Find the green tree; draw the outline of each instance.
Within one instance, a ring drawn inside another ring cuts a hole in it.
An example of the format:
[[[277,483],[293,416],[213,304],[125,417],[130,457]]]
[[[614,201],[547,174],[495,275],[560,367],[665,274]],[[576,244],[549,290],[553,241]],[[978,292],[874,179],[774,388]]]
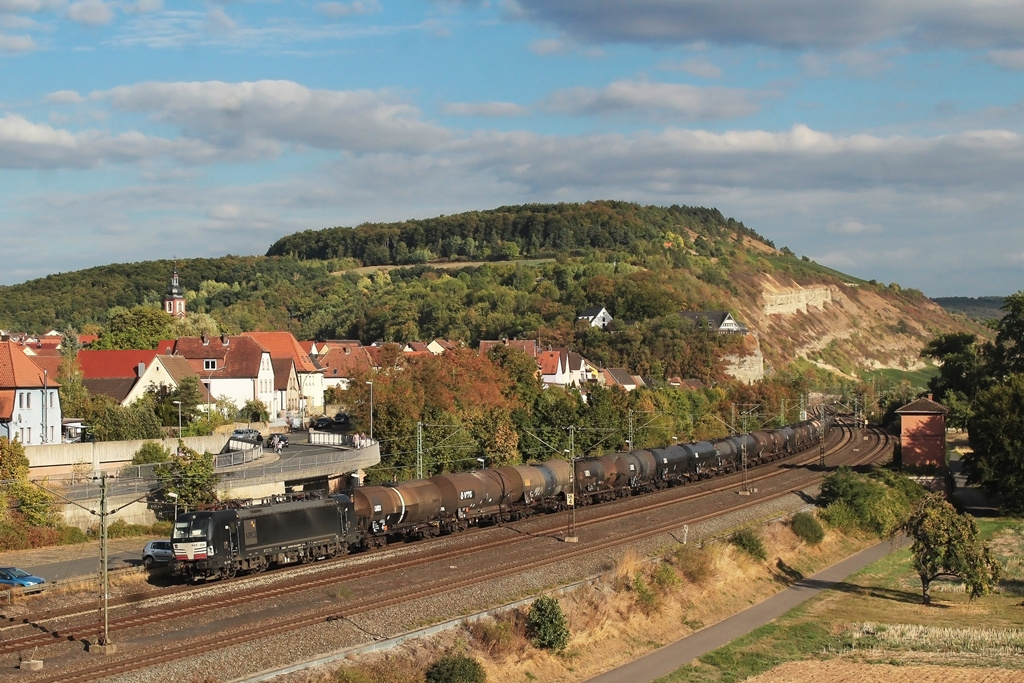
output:
[[[154,410],[164,427],[177,427],[179,418],[179,405],[175,402],[180,402],[180,417],[183,427],[192,424],[197,418],[199,414],[199,408],[202,403],[202,394],[200,390],[199,378],[195,376],[189,376],[181,379],[175,390],[162,392],[155,388],[151,390],[154,402]]]
[[[152,441],[148,441],[141,446],[136,452],[131,462],[135,465],[168,462],[171,458],[171,452],[166,448],[162,446],[160,442]]]
[[[974,414],[968,424],[968,428],[971,451],[963,457],[963,464],[969,483],[978,485],[999,499],[1001,507],[1007,512],[1016,513],[1024,512],[1024,451],[1024,441],[1020,438],[1024,431],[1024,374],[1011,374],[1003,381],[993,385],[979,393],[974,403]]]
[[[269,419],[269,411],[266,405],[261,401],[257,399],[249,399],[239,411],[239,416],[248,422],[267,422]]]
[[[567,647],[570,637],[570,632],[563,612],[557,599],[549,596],[543,596],[538,598],[533,602],[527,615],[526,624],[526,635],[534,646],[543,649],[548,649],[559,652]]]
[[[56,378],[60,386],[58,390],[61,406],[62,414],[67,417],[74,417],[85,418],[90,413],[90,395],[84,384],[83,375],[78,363],[77,356],[80,347],[78,343],[78,332],[71,327],[64,331],[60,349],[61,361]]]
[[[1006,312],[996,325],[997,334],[994,345],[986,348],[986,352],[990,359],[992,366],[991,374],[998,381],[1009,374],[1018,373],[1024,373],[1024,291],[1020,291],[1006,298],[1001,309]]]
[[[911,550],[913,567],[918,573],[922,583],[923,603],[928,606],[931,602],[930,589],[931,583],[942,577],[958,578],[964,581],[972,599],[988,594],[1000,577],[1000,566],[991,556],[988,546],[980,538],[977,524],[972,516],[959,513],[939,495],[929,495],[921,500],[899,529],[915,540]]]
[[[171,492],[178,493],[178,504],[186,508],[194,508],[217,502],[216,488],[220,477],[214,473],[214,456],[208,452],[201,454],[187,446],[179,440],[176,454],[165,464],[157,465],[156,474],[162,485],[164,494]]]
[[[161,309],[148,306],[137,306],[130,309],[115,310],[111,315],[99,338],[92,346],[97,349],[155,349],[161,340],[176,338],[176,319]]]
[[[29,461],[20,440],[11,441],[4,437],[0,437],[0,482],[5,482],[0,485],[0,522],[7,522],[9,509],[17,509],[23,520],[32,526],[55,526],[57,522],[53,499],[47,491],[28,481]]]
[[[929,380],[929,387],[936,401],[944,402],[948,393],[955,392],[963,396],[972,397],[976,394],[983,377],[982,360],[975,335],[967,333],[951,333],[939,335],[928,343],[921,351],[921,357],[930,357],[940,363],[939,374]]]
[[[144,439],[157,439],[161,437],[161,427],[160,422],[153,410],[152,400],[145,396],[129,406],[122,406],[113,400],[106,397],[98,396],[93,399],[92,430],[98,441],[110,441]]]

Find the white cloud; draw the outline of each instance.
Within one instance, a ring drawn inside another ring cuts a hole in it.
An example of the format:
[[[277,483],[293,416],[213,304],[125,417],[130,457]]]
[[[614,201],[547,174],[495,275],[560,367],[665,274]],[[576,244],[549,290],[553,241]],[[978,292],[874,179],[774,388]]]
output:
[[[479,103],[446,103],[441,106],[441,111],[445,114],[457,116],[503,117],[516,117],[525,115],[529,111],[524,107],[515,103],[503,102],[481,102]]]
[[[13,53],[20,53],[32,51],[37,47],[32,37],[23,35],[15,36],[0,33],[0,52]]]
[[[121,6],[122,11],[128,14],[141,14],[158,12],[164,9],[164,5],[163,0],[138,0],[134,3],[126,3]]]
[[[62,90],[47,94],[45,100],[46,102],[56,104],[76,104],[84,102],[86,100],[80,94],[73,90]]]
[[[205,27],[207,32],[215,35],[233,32],[238,28],[236,23],[222,8],[216,7],[211,7],[208,11],[206,16]]]
[[[545,39],[534,41],[529,45],[529,49],[535,54],[542,56],[565,53],[569,51],[568,47],[564,41],[555,39]]]
[[[327,16],[337,18],[365,15],[382,12],[382,8],[380,4],[377,0],[358,0],[351,2],[326,2],[318,3],[315,7],[318,12]]]
[[[546,110],[557,113],[579,115],[613,115],[626,114],[657,118],[680,118],[688,120],[715,120],[745,116],[754,113],[760,108],[750,91],[715,87],[701,88],[685,84],[656,83],[640,81],[617,81],[600,90],[588,88],[575,88],[554,92],[543,105]]]
[[[670,71],[680,71],[697,77],[709,79],[717,79],[721,77],[721,68],[706,59],[700,58],[677,61],[666,61],[659,64],[659,69]]]
[[[196,83],[150,83],[116,88],[106,93],[115,109],[147,113],[156,121],[180,126],[188,134],[225,149],[251,153],[254,145],[268,151],[267,143],[290,143],[325,149],[346,150],[358,153],[391,149],[422,151],[435,147],[449,136],[444,130],[420,121],[420,111],[390,92],[312,90],[290,81],[260,81],[247,83],[200,82]]]
[[[115,15],[111,5],[101,0],[80,0],[69,4],[67,11],[67,16],[72,22],[90,26],[97,26],[106,25],[112,22]]]
[[[848,219],[841,222],[832,224],[828,228],[829,232],[835,234],[857,235],[866,234],[873,234],[882,232],[882,227],[876,223],[870,223],[866,224],[854,219]]]
[[[238,204],[228,203],[224,203],[211,208],[207,213],[208,217],[218,220],[225,221],[234,220],[238,218],[242,215],[242,209]]]
[[[1018,49],[1014,50],[994,50],[989,53],[989,60],[993,63],[1003,68],[1015,71],[1020,71],[1024,70],[1024,49]]]

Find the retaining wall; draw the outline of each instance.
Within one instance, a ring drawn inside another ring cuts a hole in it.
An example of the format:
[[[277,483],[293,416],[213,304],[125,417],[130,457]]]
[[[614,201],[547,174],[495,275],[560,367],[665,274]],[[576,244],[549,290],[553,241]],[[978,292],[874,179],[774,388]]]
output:
[[[148,442],[157,441],[172,452],[177,448],[178,438],[137,440],[27,446],[25,450],[30,466],[29,476],[33,479],[39,479],[44,477],[71,474],[77,471],[106,471],[117,470],[129,463],[142,445]],[[185,445],[201,453],[205,452],[220,453],[228,440],[228,434],[215,434],[210,436],[186,437],[182,439]]]

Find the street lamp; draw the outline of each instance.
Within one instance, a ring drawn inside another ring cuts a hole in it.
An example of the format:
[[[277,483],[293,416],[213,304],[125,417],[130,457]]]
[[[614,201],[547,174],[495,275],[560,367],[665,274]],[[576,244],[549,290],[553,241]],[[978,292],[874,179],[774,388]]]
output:
[[[175,521],[177,516],[178,494],[174,492],[168,492],[167,495],[170,498],[174,500],[174,516],[173,518]]]
[[[373,441],[373,381],[366,381],[370,388],[370,426],[369,437],[371,444]]]
[[[182,425],[181,408],[181,401],[173,401],[172,403],[178,406],[178,438],[181,438]]]

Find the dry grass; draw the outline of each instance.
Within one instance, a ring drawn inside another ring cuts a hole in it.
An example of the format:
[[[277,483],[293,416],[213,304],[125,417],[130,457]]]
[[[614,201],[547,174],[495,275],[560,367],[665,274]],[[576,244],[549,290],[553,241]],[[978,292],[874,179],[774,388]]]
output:
[[[572,635],[567,651],[559,655],[537,650],[527,643],[522,626],[526,610],[517,610],[498,619],[481,621],[457,632],[432,639],[418,646],[439,655],[454,643],[466,643],[467,653],[484,664],[490,683],[521,683],[525,681],[580,681],[665,645],[737,612],[781,590],[789,581],[776,565],[780,560],[785,568],[807,574],[835,562],[872,541],[843,537],[830,531],[820,545],[811,548],[797,538],[785,523],[771,524],[761,530],[769,556],[769,562],[758,562],[725,542],[708,544],[704,547],[680,546],[665,549],[662,558],[645,558],[629,551],[619,557],[601,580],[558,597]],[[637,578],[656,596],[656,609],[639,609]],[[408,656],[427,662],[419,651]]]
[[[856,641],[863,640],[887,649],[935,651],[1006,656],[1024,655],[1024,629],[998,629],[935,627],[917,624],[889,624],[863,623],[850,628],[846,633]]]

